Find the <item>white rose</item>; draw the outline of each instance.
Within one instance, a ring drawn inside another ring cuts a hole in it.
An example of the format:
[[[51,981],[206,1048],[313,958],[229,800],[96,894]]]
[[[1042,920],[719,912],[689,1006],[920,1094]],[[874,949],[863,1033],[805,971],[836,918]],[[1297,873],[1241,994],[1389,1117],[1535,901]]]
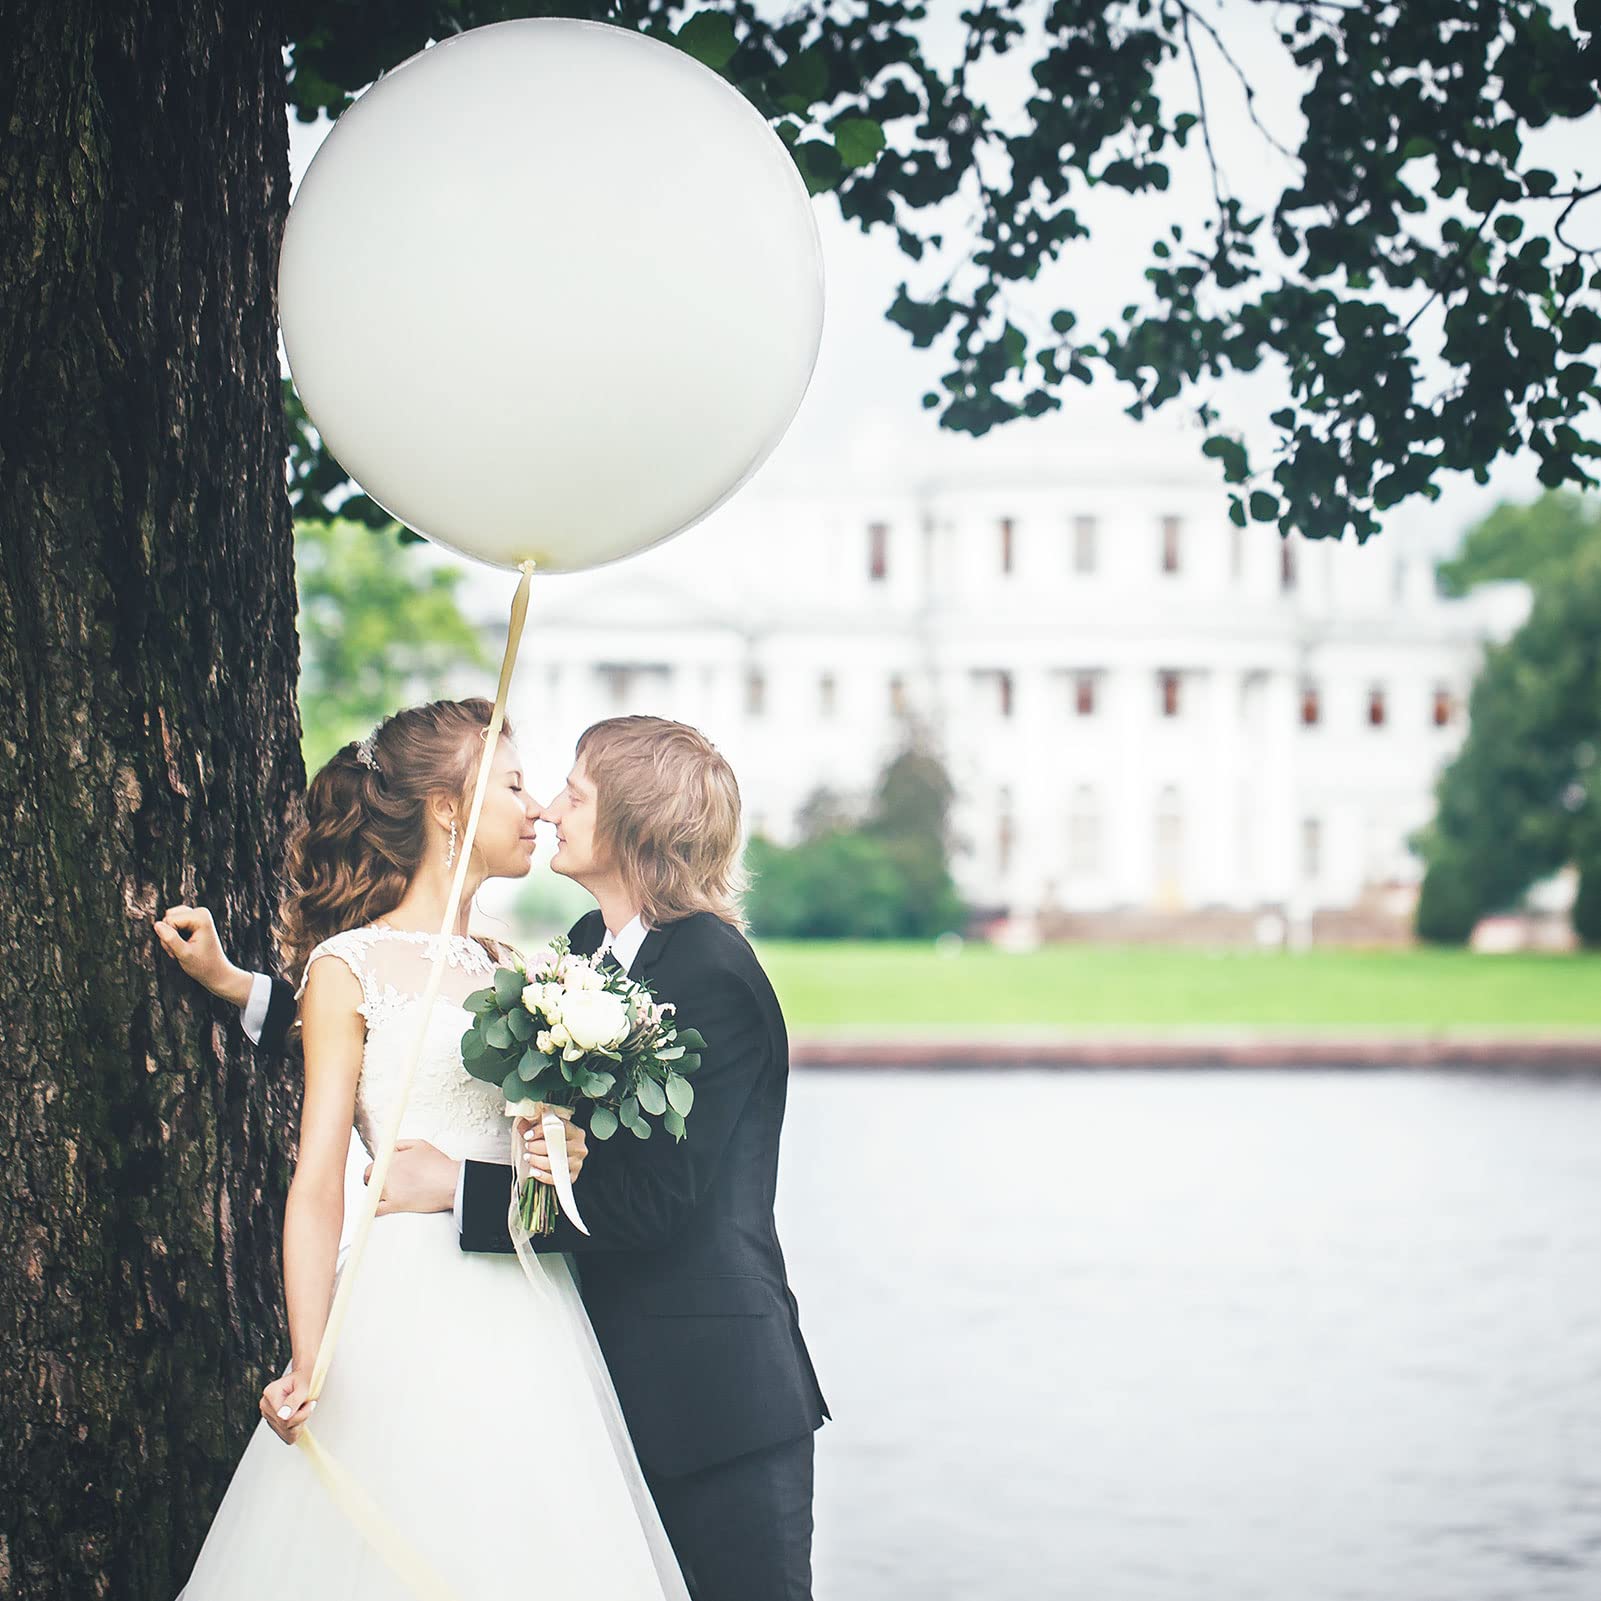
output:
[[[530,1013],[536,1013],[540,1008],[543,992],[543,987],[535,984],[529,984],[524,987],[521,993],[521,1002],[524,1008]]]
[[[571,1038],[566,1028],[558,1023],[549,1032],[549,1037],[554,1048],[562,1048],[571,1043]]]
[[[552,1051],[554,1044],[552,1033],[548,1030],[541,1030],[536,1037],[536,1048],[540,1053],[548,1054]]]
[[[626,1005],[620,997],[597,990],[568,995],[563,1015],[564,1030],[570,1034],[573,1043],[585,1051],[614,1046],[626,1038],[629,1030]]]
[[[587,965],[576,963],[570,965],[564,976],[565,987],[569,993],[597,991],[602,988],[603,982],[601,975]]]

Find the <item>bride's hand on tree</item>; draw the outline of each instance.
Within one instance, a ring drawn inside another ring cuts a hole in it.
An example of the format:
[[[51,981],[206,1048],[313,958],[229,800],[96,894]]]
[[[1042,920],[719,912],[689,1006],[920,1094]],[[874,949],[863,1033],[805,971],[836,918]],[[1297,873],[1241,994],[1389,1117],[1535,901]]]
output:
[[[453,1210],[460,1162],[447,1156],[427,1140],[399,1139],[396,1145],[376,1214],[382,1216],[397,1212],[436,1212]],[[363,1174],[363,1185],[370,1183],[374,1164],[368,1163]]]
[[[210,910],[181,903],[168,909],[164,917],[155,922],[154,928],[163,950],[178,963],[185,973],[213,994],[237,1006],[243,1006],[249,999],[253,975],[236,967],[225,955]]]
[[[297,1369],[264,1387],[260,1404],[261,1415],[277,1435],[286,1443],[293,1444],[317,1403],[308,1399],[309,1375]]]
[[[523,1141],[524,1160],[519,1169],[519,1178],[526,1175],[546,1184],[553,1183],[550,1154],[541,1123],[520,1117],[513,1121],[516,1131]],[[587,1155],[587,1135],[585,1129],[573,1122],[571,1109],[551,1107],[548,1109],[564,1120],[568,1162],[571,1179],[576,1182]]]

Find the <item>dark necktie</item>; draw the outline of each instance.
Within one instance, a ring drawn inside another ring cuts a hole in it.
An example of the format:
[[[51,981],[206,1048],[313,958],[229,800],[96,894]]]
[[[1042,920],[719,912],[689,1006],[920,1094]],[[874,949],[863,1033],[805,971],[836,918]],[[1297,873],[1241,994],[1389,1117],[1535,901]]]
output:
[[[610,972],[623,972],[622,964],[617,959],[614,947],[607,947],[601,956],[597,965],[600,970]]]

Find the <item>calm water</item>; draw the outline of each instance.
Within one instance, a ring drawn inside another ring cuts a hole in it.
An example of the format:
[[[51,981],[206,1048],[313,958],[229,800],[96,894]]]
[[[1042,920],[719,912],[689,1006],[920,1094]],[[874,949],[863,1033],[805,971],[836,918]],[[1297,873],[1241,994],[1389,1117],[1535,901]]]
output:
[[[782,1167],[781,1226],[809,1341],[837,1420],[819,1434],[816,1591],[820,1601],[1541,1601],[1601,1598],[1601,1080],[1437,1073],[1226,1073],[854,1074],[796,1073]]]

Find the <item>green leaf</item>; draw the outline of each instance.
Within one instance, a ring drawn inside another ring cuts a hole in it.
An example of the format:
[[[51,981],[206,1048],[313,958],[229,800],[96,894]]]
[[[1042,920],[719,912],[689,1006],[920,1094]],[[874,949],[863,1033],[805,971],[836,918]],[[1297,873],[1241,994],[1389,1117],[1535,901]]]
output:
[[[469,1062],[482,1056],[486,1048],[486,1042],[480,1029],[475,1025],[467,1030],[461,1038],[461,1053],[465,1062]]]
[[[850,170],[869,166],[883,150],[886,142],[882,127],[878,122],[864,118],[847,118],[832,126],[835,147],[844,166]]]
[[[479,989],[470,993],[463,1002],[464,1009],[474,1012],[483,1012],[494,1006],[496,998],[493,986]]]
[[[808,192],[813,195],[827,191],[836,185],[844,170],[840,156],[832,144],[812,139],[801,142],[793,147],[792,153],[806,183]]]
[[[549,1060],[544,1054],[530,1048],[522,1054],[516,1070],[520,1079],[526,1083],[535,1079],[550,1065]]]
[[[507,1074],[502,1082],[502,1092],[506,1100],[513,1101],[523,1099],[526,1094],[526,1087],[517,1070],[513,1070]]]
[[[670,1107],[663,1117],[663,1126],[674,1139],[683,1139],[685,1131],[685,1125],[684,1118]]]
[[[650,1138],[651,1128],[649,1123],[643,1119],[639,1119],[630,1127],[630,1131],[638,1138],[642,1140]]]
[[[599,1099],[607,1095],[616,1087],[616,1077],[613,1073],[586,1073],[580,1086],[585,1094],[592,1099]]]
[[[693,1072],[700,1066],[702,1058],[699,1052],[690,1052],[680,1059],[676,1065],[676,1070],[679,1075],[686,1077]]]
[[[520,1002],[521,993],[527,982],[523,975],[512,969],[501,968],[496,971],[493,984],[494,995],[497,1002],[503,1010],[509,1010]]]
[[[630,1095],[622,1100],[618,1109],[618,1119],[626,1127],[632,1129],[639,1120],[639,1102],[636,1096]]]
[[[599,1140],[607,1140],[615,1133],[619,1125],[616,1115],[608,1108],[598,1105],[591,1114],[588,1127],[589,1133]]]
[[[703,1035],[697,1030],[691,1027],[686,1029],[679,1029],[676,1034],[676,1043],[688,1050],[698,1051],[704,1049],[707,1043]]]
[[[673,1110],[682,1116],[687,1116],[692,1107],[694,1096],[693,1087],[683,1078],[675,1074],[668,1079],[666,1085],[666,1096]]]
[[[500,1050],[506,1049],[513,1044],[513,1036],[504,1017],[491,1019],[484,1027],[483,1034],[488,1045]]]
[[[534,1020],[526,1010],[519,1006],[507,1014],[506,1023],[514,1039],[525,1043],[534,1035]]]
[[[714,71],[720,72],[737,51],[738,43],[730,16],[714,9],[695,13],[678,31],[675,41],[679,48]]]
[[[1279,500],[1272,494],[1261,490],[1252,492],[1249,502],[1250,515],[1253,520],[1261,522],[1271,522],[1279,516]]]
[[[643,1110],[652,1115],[661,1115],[667,1108],[668,1099],[661,1084],[651,1077],[641,1078],[638,1088],[638,1101]]]

